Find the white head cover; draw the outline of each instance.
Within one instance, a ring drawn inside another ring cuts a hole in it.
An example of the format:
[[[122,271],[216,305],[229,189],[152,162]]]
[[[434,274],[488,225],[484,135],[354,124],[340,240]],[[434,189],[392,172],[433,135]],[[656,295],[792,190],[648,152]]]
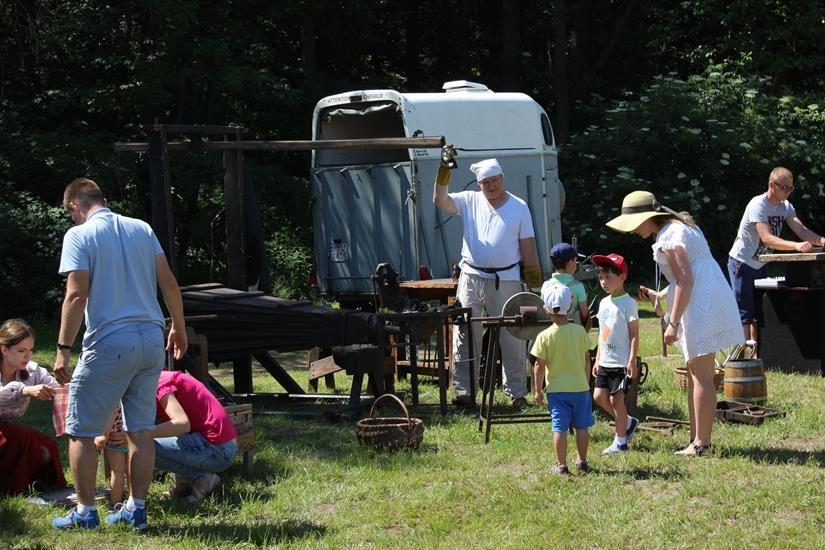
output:
[[[573,297],[572,292],[569,287],[562,285],[551,285],[549,291],[546,296],[544,301],[546,306],[550,313],[567,314],[570,310],[573,304]]]
[[[470,170],[476,175],[476,180],[480,181],[486,178],[503,174],[502,170],[496,158],[483,160],[470,166]]]

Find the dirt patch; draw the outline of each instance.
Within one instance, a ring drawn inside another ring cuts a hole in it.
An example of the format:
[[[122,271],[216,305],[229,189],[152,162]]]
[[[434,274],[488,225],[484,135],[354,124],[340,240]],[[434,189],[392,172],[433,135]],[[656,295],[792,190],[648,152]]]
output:
[[[813,436],[806,438],[800,438],[790,437],[782,440],[782,447],[789,449],[806,452],[821,451],[825,449],[825,437],[819,436]]]
[[[315,514],[322,515],[334,515],[337,511],[337,506],[335,503],[327,502],[315,506],[313,510]]]
[[[682,482],[678,481],[667,482],[662,480],[654,479],[640,479],[628,484],[621,485],[625,490],[640,494],[652,499],[659,499],[674,495],[679,495],[682,490]]]

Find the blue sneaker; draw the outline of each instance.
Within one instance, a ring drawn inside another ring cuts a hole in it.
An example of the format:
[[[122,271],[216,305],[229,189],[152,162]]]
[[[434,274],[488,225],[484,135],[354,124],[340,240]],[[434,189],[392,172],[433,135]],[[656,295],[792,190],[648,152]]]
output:
[[[92,530],[96,529],[100,526],[100,522],[98,514],[96,510],[88,512],[85,516],[78,514],[74,506],[65,516],[54,518],[52,522],[53,528],[60,530],[77,529],[75,528]]]
[[[626,436],[628,443],[634,434],[639,424],[639,420],[636,418],[628,415],[628,426],[626,432]]]
[[[106,515],[106,522],[113,525],[121,523],[125,523],[142,532],[147,529],[146,508],[137,508],[133,511],[127,510],[125,503],[122,507],[114,513]]]

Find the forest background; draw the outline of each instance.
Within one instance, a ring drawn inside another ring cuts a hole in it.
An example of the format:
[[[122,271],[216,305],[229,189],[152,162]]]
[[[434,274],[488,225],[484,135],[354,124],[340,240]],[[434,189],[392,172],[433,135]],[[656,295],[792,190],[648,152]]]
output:
[[[649,265],[649,248],[607,231],[602,222],[615,215],[625,193],[637,188],[651,189],[663,203],[692,213],[709,238],[716,258],[723,262],[746,202],[765,188],[771,167],[784,164],[797,176],[792,200],[802,218],[821,234],[825,224],[825,2],[760,0],[451,0],[404,2],[381,0],[248,0],[244,1],[154,0],[0,0],[0,319],[15,315],[52,317],[63,292],[57,270],[62,235],[71,222],[59,206],[65,184],[82,174],[98,181],[116,211],[148,220],[148,162],[144,156],[114,152],[113,142],[144,140],[146,123],[242,124],[248,139],[310,139],[313,106],[323,96],[355,89],[389,88],[411,92],[439,92],[444,81],[463,79],[484,83],[494,90],[528,93],[549,112],[554,128],[568,203],[562,217],[565,239],[577,235],[582,251],[622,250],[640,271]],[[307,153],[248,153],[247,168],[255,182],[275,294],[291,297],[309,296],[312,233]],[[183,284],[223,279],[222,172],[220,155],[191,153],[175,157],[172,170],[180,279]]]

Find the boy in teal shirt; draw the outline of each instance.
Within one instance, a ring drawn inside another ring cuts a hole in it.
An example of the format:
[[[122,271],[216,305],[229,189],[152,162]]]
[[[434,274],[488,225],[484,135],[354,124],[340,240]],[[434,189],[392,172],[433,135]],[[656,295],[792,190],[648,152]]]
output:
[[[556,464],[550,472],[558,474],[568,474],[567,459],[567,431],[572,426],[576,431],[576,443],[578,454],[576,468],[584,473],[588,470],[587,455],[589,440],[589,429],[594,423],[588,378],[590,370],[589,347],[589,338],[584,328],[568,321],[568,313],[573,304],[573,293],[567,286],[553,285],[548,291],[545,300],[545,307],[555,324],[539,334],[530,353],[537,358],[533,374],[534,396],[538,404],[543,402],[542,381],[546,382],[547,404],[551,417]]]
[[[553,246],[550,253],[550,258],[554,268],[554,272],[550,278],[542,284],[541,293],[542,300],[546,299],[550,288],[557,285],[566,286],[571,289],[573,296],[573,302],[574,306],[569,313],[568,317],[571,322],[587,326],[589,318],[589,312],[586,291],[584,285],[574,277],[578,262],[578,255],[576,249],[568,243],[560,243]]]

